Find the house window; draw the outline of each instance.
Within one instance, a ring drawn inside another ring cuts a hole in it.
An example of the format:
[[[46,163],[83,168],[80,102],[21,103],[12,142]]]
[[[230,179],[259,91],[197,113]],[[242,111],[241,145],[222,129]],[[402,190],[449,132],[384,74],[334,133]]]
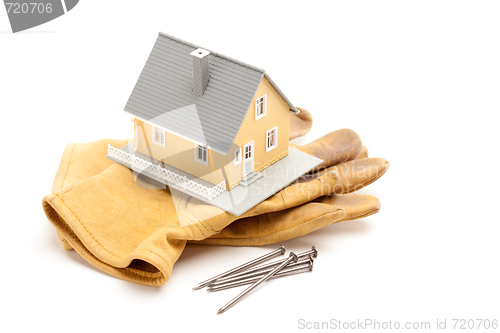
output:
[[[157,127],[153,126],[153,141],[154,143],[159,145],[165,147],[165,131]]]
[[[241,163],[241,148],[236,150],[235,149],[234,156],[234,164],[235,166]]]
[[[252,150],[253,144],[252,142],[245,146],[245,160],[247,160],[251,158],[252,156],[252,152],[253,148]]]
[[[255,100],[255,119],[256,121],[265,116],[266,115],[267,103],[267,95],[263,95]]]
[[[206,165],[207,165],[208,161],[208,150],[206,146],[200,145],[197,144],[195,147],[195,160]]]
[[[277,147],[277,133],[278,129],[279,128],[275,127],[274,128],[266,132],[266,152],[268,152],[272,150]]]

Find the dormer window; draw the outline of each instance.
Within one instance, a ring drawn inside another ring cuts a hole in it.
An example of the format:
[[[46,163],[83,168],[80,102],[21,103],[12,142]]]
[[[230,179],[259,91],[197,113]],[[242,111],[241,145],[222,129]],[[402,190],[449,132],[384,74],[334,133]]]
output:
[[[263,95],[255,100],[255,119],[256,121],[265,116],[266,115],[267,107],[267,95]]]

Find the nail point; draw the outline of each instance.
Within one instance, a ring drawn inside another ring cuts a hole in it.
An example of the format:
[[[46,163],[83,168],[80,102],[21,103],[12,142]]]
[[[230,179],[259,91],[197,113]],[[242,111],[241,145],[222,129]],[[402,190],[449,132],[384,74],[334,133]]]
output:
[[[219,279],[241,271],[247,268],[255,265],[271,258],[275,257],[275,256],[284,254],[285,250],[284,246],[282,244],[279,248],[251,261],[220,274],[210,279],[204,281],[200,283],[193,289],[196,290],[200,289]]]

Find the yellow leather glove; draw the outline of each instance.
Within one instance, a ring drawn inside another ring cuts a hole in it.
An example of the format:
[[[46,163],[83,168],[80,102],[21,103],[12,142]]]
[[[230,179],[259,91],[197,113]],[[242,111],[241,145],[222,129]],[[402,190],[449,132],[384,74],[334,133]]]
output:
[[[85,144],[69,144],[65,150],[53,186],[52,193],[43,199],[43,208],[50,222],[54,225],[65,248],[74,249],[87,261],[105,272],[129,281],[146,285],[158,286],[167,282],[173,267],[188,241],[210,244],[249,245],[270,244],[306,234],[331,223],[366,216],[377,212],[380,206],[377,198],[352,194],[344,195],[377,180],[388,168],[387,160],[368,158],[356,159],[360,154],[365,154],[359,137],[352,130],[339,130],[298,149],[316,156],[324,160],[321,170],[315,174],[289,186],[239,217],[230,214],[185,195],[172,194],[169,189],[149,189],[137,185],[132,171],[105,158],[108,143],[119,147],[126,144],[128,140],[102,140]],[[299,125],[310,126],[302,119],[296,119]]]

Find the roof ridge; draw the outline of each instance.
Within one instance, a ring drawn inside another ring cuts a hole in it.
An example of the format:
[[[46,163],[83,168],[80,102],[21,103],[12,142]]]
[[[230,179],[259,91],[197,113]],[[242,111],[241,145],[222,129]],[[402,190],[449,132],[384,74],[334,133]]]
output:
[[[219,57],[237,64],[248,68],[265,74],[265,70],[238,60],[210,50],[205,48],[178,38],[162,32],[160,30],[159,34],[160,36],[171,39],[180,43],[196,48],[202,48],[208,51],[212,54]]]

